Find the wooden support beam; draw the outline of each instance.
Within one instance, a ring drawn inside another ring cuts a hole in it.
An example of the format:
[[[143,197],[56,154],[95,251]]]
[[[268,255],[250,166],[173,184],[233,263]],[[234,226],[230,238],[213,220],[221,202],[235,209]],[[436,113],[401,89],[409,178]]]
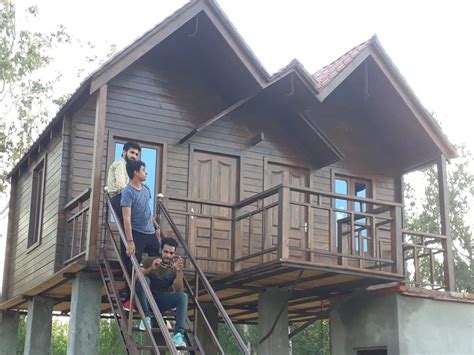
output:
[[[289,187],[283,186],[280,190],[279,194],[278,217],[278,259],[289,259],[289,249],[290,227],[290,191]]]
[[[89,216],[86,244],[86,261],[94,261],[97,257],[97,241],[99,230],[100,198],[101,192],[102,161],[104,148],[105,122],[107,94],[107,85],[103,85],[99,90],[96,103],[96,111],[94,137],[93,156],[90,203]]]
[[[250,143],[252,147],[253,146],[259,143],[264,140],[264,132],[261,132],[259,133],[250,139]]]
[[[257,94],[251,95],[244,98],[235,103],[219,113],[201,124],[183,137],[179,142],[179,145],[187,141],[193,136],[207,127],[224,117],[235,111],[246,103],[251,99],[258,95],[261,91],[260,90]]]
[[[442,154],[437,162],[438,181],[439,191],[440,220],[441,222],[441,234],[447,237],[441,241],[444,251],[444,271],[445,285],[447,285],[449,291],[455,291],[455,282],[452,240],[450,231],[449,210],[449,194],[447,182],[446,157]]]
[[[397,206],[394,206],[390,213],[392,221],[391,224],[391,258],[394,263],[392,265],[392,272],[398,274],[403,274],[403,253],[402,246],[403,248],[402,231],[402,216],[401,207]]]

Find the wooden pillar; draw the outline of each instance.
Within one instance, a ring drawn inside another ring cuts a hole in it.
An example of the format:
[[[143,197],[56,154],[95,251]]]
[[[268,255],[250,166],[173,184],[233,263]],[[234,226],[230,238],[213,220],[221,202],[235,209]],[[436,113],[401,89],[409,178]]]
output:
[[[12,294],[9,289],[11,269],[14,264],[12,260],[11,261],[12,253],[13,232],[14,228],[14,215],[16,210],[17,202],[17,183],[18,175],[16,176],[12,176],[10,182],[10,198],[9,202],[8,223],[6,238],[4,260],[2,293],[0,297],[0,301],[6,301]]]
[[[279,192],[278,217],[278,259],[289,259],[290,218],[290,190],[288,186],[283,186]]]
[[[232,270],[233,272],[237,271],[241,269],[241,262],[235,261],[242,256],[242,237],[243,239],[242,230],[242,222],[236,220],[237,214],[237,208],[234,207],[232,210],[232,246],[231,250],[232,260]],[[249,241],[250,243],[250,236]]]
[[[104,151],[105,118],[106,114],[107,85],[103,85],[100,89],[97,98],[94,136],[93,157],[90,200],[88,228],[87,234],[86,253],[86,261],[93,261],[97,259],[98,246],[97,245],[97,240],[99,229],[100,200],[101,194],[102,163]]]
[[[402,229],[402,214],[401,207],[397,206],[393,206],[390,212],[392,221],[391,224],[391,258],[393,262],[392,267],[392,273],[403,274],[403,266]]]
[[[444,274],[445,284],[450,291],[454,291],[455,285],[453,250],[450,230],[449,213],[449,194],[447,180],[446,160],[445,156],[441,155],[437,162],[439,193],[440,218],[441,224],[441,234],[447,237],[442,242],[443,248],[446,251],[443,253],[444,259]]]

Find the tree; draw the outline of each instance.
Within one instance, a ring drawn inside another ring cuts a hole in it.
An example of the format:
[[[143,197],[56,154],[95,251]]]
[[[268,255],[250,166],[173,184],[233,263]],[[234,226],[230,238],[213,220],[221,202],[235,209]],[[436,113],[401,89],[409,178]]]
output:
[[[455,268],[455,286],[458,291],[470,292],[474,291],[474,240],[472,228],[466,217],[469,213],[471,204],[474,200],[474,177],[471,154],[465,146],[457,147],[460,156],[451,163],[448,167],[449,216],[453,246],[453,252]],[[416,197],[414,188],[409,184],[405,185],[406,217],[405,222],[408,229],[436,234],[440,233],[439,194],[436,168],[432,166],[423,170],[423,179],[426,183],[422,199]],[[441,280],[442,270],[442,261],[437,259],[435,267],[436,278]],[[427,280],[428,268],[427,263],[421,263],[421,277]]]
[[[116,51],[116,47],[111,44],[109,52],[98,56],[95,46],[89,42],[84,42],[69,35],[64,25],[58,25],[55,31],[43,33],[29,29],[39,13],[38,7],[34,6],[28,7],[22,14],[17,13],[15,5],[12,0],[0,0],[0,181],[0,198],[7,197],[8,185],[7,174],[26,152],[39,135],[41,131],[70,96],[68,93],[56,93],[54,88],[63,75],[55,69],[52,49],[66,51],[77,48],[82,49],[81,57],[85,59],[76,74],[79,79],[85,76],[89,70],[97,66]],[[0,218],[4,217],[7,207],[0,207]]]
[[[292,355],[298,355],[310,354],[319,355],[326,355],[330,354],[329,320],[325,319],[316,322],[299,333],[292,338]],[[293,329],[298,328],[299,324],[291,328]]]
[[[64,26],[58,26],[57,31],[45,34],[24,29],[20,29],[17,23],[17,15],[15,6],[11,0],[0,0],[0,103],[0,152],[2,164],[1,169],[0,192],[4,192],[7,185],[6,174],[26,151],[37,136],[40,129],[44,127],[50,117],[50,107],[56,103],[53,97],[53,84],[57,81],[58,76],[45,80],[38,74],[51,63],[52,59],[49,55],[50,50],[55,46],[62,43],[70,43],[71,38],[65,31]],[[30,20],[37,16],[38,8],[33,6],[26,9],[26,15]]]

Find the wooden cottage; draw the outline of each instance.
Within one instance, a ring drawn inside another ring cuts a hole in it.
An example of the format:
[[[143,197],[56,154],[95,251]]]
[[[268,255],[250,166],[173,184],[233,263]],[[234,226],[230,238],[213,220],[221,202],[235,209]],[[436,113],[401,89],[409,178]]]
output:
[[[155,212],[159,209],[163,234],[175,237],[180,234],[233,323],[257,323],[268,289],[287,306],[286,322],[303,324],[328,316],[333,298],[378,284],[412,282],[452,291],[454,281],[447,209],[446,162],[457,154],[430,114],[426,111],[374,36],[312,75],[297,60],[270,76],[213,0],[192,1],[113,57],[84,81],[9,175],[11,191],[4,283],[0,310],[30,310],[37,298],[49,300],[52,310],[64,313],[80,312],[74,283],[84,275],[98,275],[105,257],[116,270],[117,261],[109,235],[118,240],[117,226],[107,206],[104,190],[108,166],[120,156],[124,142],[132,140],[142,144],[141,158],[146,162],[149,174],[147,182],[154,195],[162,192],[164,199],[152,201]],[[441,202],[440,235],[403,229],[403,175],[431,164],[437,164]],[[419,260],[434,262],[439,253],[445,264],[441,274],[433,272],[428,280],[422,279],[418,271]],[[112,313],[105,286],[97,295],[102,313]],[[195,269],[189,260],[186,267]]]

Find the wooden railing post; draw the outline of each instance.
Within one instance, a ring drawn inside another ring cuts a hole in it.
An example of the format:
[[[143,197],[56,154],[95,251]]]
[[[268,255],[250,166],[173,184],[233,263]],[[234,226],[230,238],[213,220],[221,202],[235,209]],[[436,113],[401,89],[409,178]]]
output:
[[[447,181],[446,159],[442,154],[437,163],[439,194],[440,220],[441,224],[441,234],[447,237],[442,242],[443,249],[445,250],[443,254],[444,258],[444,282],[450,292],[455,290],[455,283],[452,239],[451,239],[449,215],[449,201]]]
[[[402,235],[402,218],[401,207],[395,206],[391,208],[390,214],[392,219],[391,226],[391,258],[393,262],[392,267],[392,272],[400,275],[403,271],[403,260]]]
[[[278,218],[278,259],[289,259],[289,249],[290,227],[290,188],[286,186],[282,186],[279,191]]]
[[[232,235],[231,233],[232,239],[231,251],[232,261],[231,268],[233,272],[241,269],[241,262],[235,261],[242,256],[242,230],[241,226],[242,224],[241,220],[237,221],[237,209],[235,206],[232,210]],[[250,243],[250,238],[249,241]]]

